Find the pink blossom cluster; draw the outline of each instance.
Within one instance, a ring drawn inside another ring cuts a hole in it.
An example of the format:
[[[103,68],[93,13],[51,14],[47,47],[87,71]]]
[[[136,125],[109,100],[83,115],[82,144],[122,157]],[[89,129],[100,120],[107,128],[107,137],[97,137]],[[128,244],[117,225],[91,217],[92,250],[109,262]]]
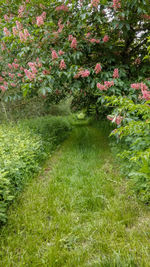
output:
[[[97,8],[99,4],[100,0],[92,0],[91,3],[92,7],[96,7]]]
[[[52,50],[52,60],[58,59],[58,55],[56,51],[54,50]]]
[[[6,13],[4,16],[5,21],[9,22],[10,19]]]
[[[64,5],[61,5],[55,8],[57,9],[54,10],[59,11],[63,11],[68,12],[69,10],[67,6],[63,4]]]
[[[89,32],[86,34],[86,38],[89,38],[91,35],[91,33]]]
[[[107,35],[105,35],[103,39],[103,42],[108,42],[109,40],[109,36]]]
[[[59,27],[57,32],[60,33],[61,33],[64,27],[64,24],[61,24],[62,20],[60,19],[58,22],[58,27]]]
[[[70,47],[73,49],[76,49],[77,47],[77,39],[74,37],[72,40]]]
[[[62,50],[61,50],[60,49],[58,53],[60,56],[65,54],[64,53]]]
[[[93,38],[89,40],[91,43],[99,43],[101,42],[97,39]]]
[[[8,27],[4,27],[4,32],[5,36],[10,36],[10,31],[6,28]]]
[[[16,21],[17,30],[20,31],[21,31],[23,27],[22,26],[20,22],[18,21]]]
[[[59,67],[61,70],[66,69],[66,65],[63,59],[62,59],[60,63]]]
[[[99,63],[97,63],[94,70],[95,70],[95,72],[97,75],[100,71],[101,73],[101,64]]]
[[[138,90],[141,89],[142,95],[140,98],[147,100],[147,101],[150,100],[150,91],[148,91],[148,86],[145,84],[141,82],[142,83],[137,83],[131,84],[131,88]]]
[[[7,89],[8,88],[3,85],[1,85],[0,88],[2,91],[3,92],[5,92]]]
[[[35,79],[35,74],[26,69],[24,69],[24,71],[28,79],[31,81],[34,79]]]
[[[121,1],[119,0],[113,0],[113,6],[111,6],[115,9],[117,9],[121,8]]]
[[[13,79],[15,75],[11,73],[8,73],[9,77],[12,79]]]
[[[73,77],[76,78],[83,77],[81,78],[88,77],[90,75],[90,71],[86,69],[87,70],[83,70],[81,68],[78,73]]]
[[[116,123],[118,125],[120,125],[123,119],[123,117],[119,115],[120,116],[114,117],[113,115],[113,117],[108,115],[107,118],[109,120]]]
[[[25,9],[25,5],[21,5],[19,8],[18,13],[18,17],[22,17]]]
[[[99,83],[97,83],[97,88],[102,91],[104,90],[107,91],[109,87],[110,88],[112,86],[114,86],[114,81],[105,81],[104,84],[105,85],[103,85]]]
[[[1,75],[0,78],[0,83],[4,81],[4,79]]]
[[[40,16],[36,17],[36,22],[38,27],[39,26],[40,27],[42,25],[44,25],[44,21],[46,18],[46,12],[43,12]]]
[[[12,31],[14,36],[17,36],[18,32],[17,28],[16,27],[12,27]]]
[[[29,66],[33,74],[36,74],[38,71],[36,67],[37,67],[37,66],[36,62],[28,62],[28,66]]]
[[[113,73],[113,77],[114,79],[119,78],[119,72],[118,68],[115,68]]]
[[[68,36],[68,41],[72,41],[74,37],[71,35]]]
[[[27,38],[31,36],[30,35],[27,29],[24,29],[23,33],[21,30],[19,33],[20,40],[21,42],[25,42],[29,39]]]

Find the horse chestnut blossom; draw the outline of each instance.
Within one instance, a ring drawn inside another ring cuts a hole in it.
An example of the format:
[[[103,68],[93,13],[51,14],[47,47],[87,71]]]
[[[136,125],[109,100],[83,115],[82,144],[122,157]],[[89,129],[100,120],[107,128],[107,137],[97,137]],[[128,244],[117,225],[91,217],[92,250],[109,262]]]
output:
[[[100,0],[92,0],[91,3],[92,7],[96,7],[97,8],[99,4]]]
[[[67,6],[63,4],[64,5],[61,5],[55,8],[57,9],[54,10],[59,11],[63,11],[68,12],[69,10]]]
[[[0,86],[0,88],[2,91],[3,92],[4,92],[8,89],[4,86]]]
[[[12,65],[15,69],[18,69],[19,68],[19,64],[17,64],[13,62]]]
[[[5,27],[4,28],[4,32],[5,36],[10,36],[10,34],[9,30]]]
[[[97,39],[93,38],[89,40],[91,43],[99,43],[101,42]]]
[[[23,27],[22,26],[20,22],[18,21],[16,21],[16,24],[18,31],[21,31]]]
[[[83,77],[88,77],[90,74],[89,70],[85,69],[87,70],[80,69],[79,72],[73,77],[76,79],[80,77],[85,78]]]
[[[95,70],[95,72],[97,75],[100,71],[101,73],[101,64],[99,63],[97,63],[94,70]]]
[[[72,41],[74,37],[71,35],[68,36],[68,41]]]
[[[44,25],[44,20],[42,15],[37,17],[36,18],[36,22],[38,27],[41,27],[39,26]]]
[[[116,78],[119,78],[119,71],[117,67],[116,69],[114,69],[113,76],[114,80]]]
[[[60,56],[65,54],[64,53],[62,50],[61,50],[60,49],[58,53]]]
[[[109,40],[109,36],[107,35],[105,35],[103,39],[103,42],[108,42]]]
[[[66,69],[66,65],[64,61],[65,60],[61,60],[59,68],[62,69],[60,70]]]
[[[58,56],[55,50],[52,50],[52,60],[58,59]]]
[[[140,89],[140,83],[133,83],[135,84],[131,84],[131,88],[138,90]]]
[[[13,34],[15,37],[18,33],[17,28],[16,27],[12,27]]]
[[[150,101],[150,91],[144,90],[142,90],[142,98],[148,101],[149,99]]]
[[[113,115],[113,117],[108,115],[107,118],[109,120],[116,123],[118,125],[120,125],[123,119],[123,117],[119,115],[120,116],[114,117]]]
[[[106,87],[106,86],[99,83],[97,83],[97,88],[102,91],[105,90],[109,89]]]
[[[115,9],[117,9],[121,8],[121,4],[120,0],[113,0],[113,6],[111,6]]]
[[[76,49],[77,47],[77,41],[75,37],[72,39],[71,46],[71,48]]]
[[[8,68],[11,69],[14,67],[9,63],[8,64]]]
[[[24,71],[28,79],[31,81],[34,79],[35,79],[35,74],[26,69],[24,69]]]

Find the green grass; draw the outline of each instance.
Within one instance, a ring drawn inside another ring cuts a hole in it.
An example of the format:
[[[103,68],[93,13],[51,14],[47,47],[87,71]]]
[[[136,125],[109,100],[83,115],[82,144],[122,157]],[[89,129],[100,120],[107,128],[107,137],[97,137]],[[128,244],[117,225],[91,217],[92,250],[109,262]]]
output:
[[[149,228],[150,222],[150,213],[149,208],[138,203],[132,192],[130,192],[127,181],[119,173],[118,168],[115,164],[108,146],[107,133],[90,126],[81,126],[75,128],[71,136],[47,163],[41,174],[34,180],[30,184],[27,189],[11,208],[9,212],[9,217],[8,224],[1,230],[0,241],[0,266],[4,267],[11,266],[15,267],[24,266],[63,266],[67,267],[88,266],[96,267],[100,266],[113,267],[141,266],[145,267],[150,266],[150,232]]]

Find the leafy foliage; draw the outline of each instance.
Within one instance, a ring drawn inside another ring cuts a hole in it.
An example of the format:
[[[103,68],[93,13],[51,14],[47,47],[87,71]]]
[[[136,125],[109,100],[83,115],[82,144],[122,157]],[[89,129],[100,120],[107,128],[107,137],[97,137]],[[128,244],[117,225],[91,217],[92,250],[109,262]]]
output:
[[[6,214],[7,208],[10,202],[22,189],[24,185],[30,180],[34,173],[39,171],[41,163],[46,159],[47,155],[52,152],[57,145],[65,139],[68,134],[70,128],[69,124],[65,118],[53,117],[43,117],[22,122],[21,122],[14,126],[2,125],[0,128],[0,164],[1,168],[0,177],[0,222],[6,222]]]
[[[114,116],[118,116],[118,114],[122,116],[122,124],[119,124],[117,129],[113,130],[112,135],[116,136],[126,144],[126,149],[121,153],[119,153],[122,159],[127,159],[126,165],[127,163],[126,169],[128,169],[128,173],[129,177],[133,179],[134,186],[141,200],[145,202],[150,202],[150,134],[149,136],[150,128],[150,100],[142,104],[136,104],[131,100],[122,97],[118,98],[114,96],[112,97],[106,97],[107,101],[116,108],[114,111]]]

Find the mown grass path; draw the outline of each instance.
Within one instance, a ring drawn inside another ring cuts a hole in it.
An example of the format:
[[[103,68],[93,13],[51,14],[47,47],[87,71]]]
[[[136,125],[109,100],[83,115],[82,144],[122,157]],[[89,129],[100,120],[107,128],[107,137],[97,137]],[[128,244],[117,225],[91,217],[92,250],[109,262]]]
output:
[[[129,191],[127,181],[120,176],[111,154],[105,134],[98,130],[89,126],[85,126],[76,128],[70,137],[48,162],[46,168],[40,176],[33,180],[17,202],[11,207],[9,217],[8,224],[1,230],[0,243],[0,267],[39,266],[64,266],[68,267],[87,266],[118,266],[122,267],[131,266],[150,266],[150,212],[147,207],[142,206]]]

